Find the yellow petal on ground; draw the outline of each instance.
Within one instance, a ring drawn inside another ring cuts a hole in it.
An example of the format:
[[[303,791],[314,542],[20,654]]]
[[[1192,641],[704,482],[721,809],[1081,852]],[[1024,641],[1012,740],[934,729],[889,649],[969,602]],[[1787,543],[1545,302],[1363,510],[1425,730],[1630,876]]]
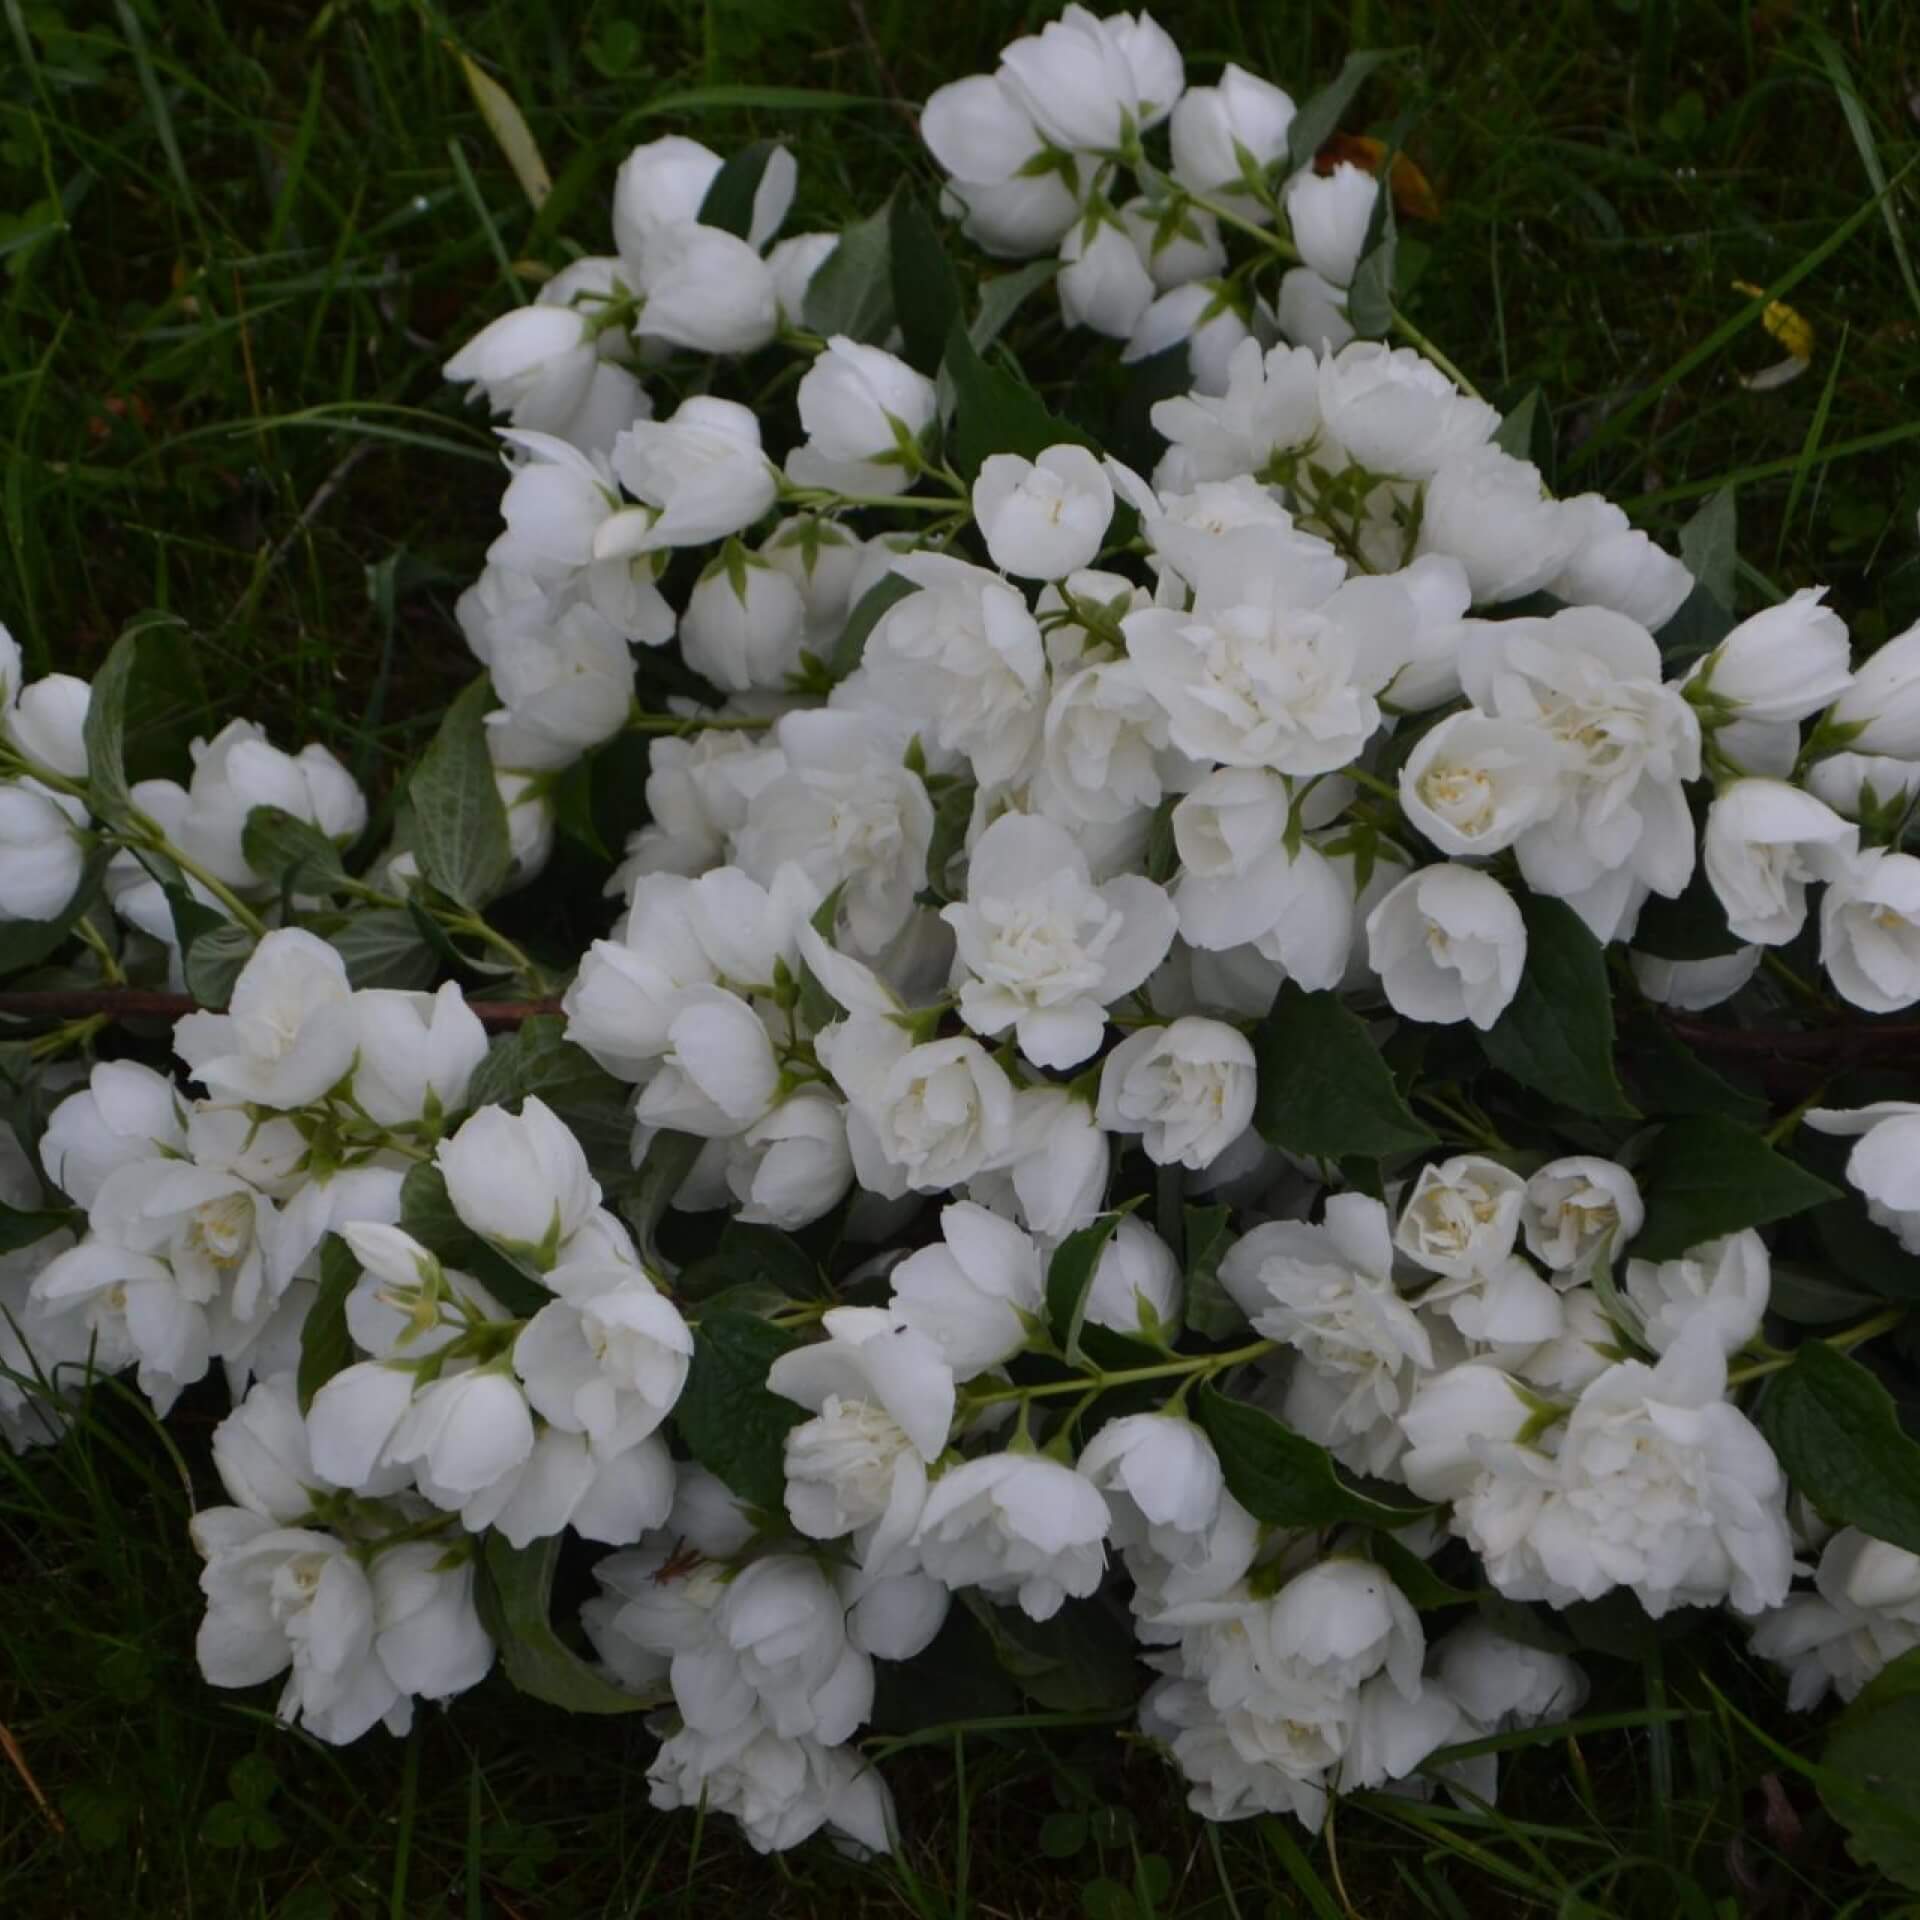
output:
[[[465,53],[459,53],[460,65],[482,116],[534,209],[540,209],[551,190],[552,178],[528,124],[510,95]]]
[[[1762,325],[1789,355],[1803,362],[1810,363],[1814,355],[1816,339],[1815,331],[1810,321],[1796,309],[1781,300],[1768,301],[1761,315]],[[1752,298],[1760,298],[1766,293],[1763,287],[1741,280],[1731,282],[1734,289]]]

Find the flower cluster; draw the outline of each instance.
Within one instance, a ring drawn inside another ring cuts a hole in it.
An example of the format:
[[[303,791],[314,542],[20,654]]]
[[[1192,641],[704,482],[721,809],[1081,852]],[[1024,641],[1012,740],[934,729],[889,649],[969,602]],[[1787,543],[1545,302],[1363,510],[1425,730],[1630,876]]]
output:
[[[1729,1609],[1806,1705],[1920,1642],[1920,1538],[1874,1538],[1844,1475],[1793,1453],[1790,1395],[1853,1394],[1855,1431],[1881,1417],[1873,1376],[1846,1355],[1899,1311],[1793,1347],[1792,1292],[1822,1202],[1889,1260],[1920,1254],[1920,1105],[1875,1097],[1758,1120],[1759,1100],[1691,1055],[1684,1016],[1781,1017],[1780,987],[1877,1017],[1920,1003],[1920,628],[1855,662],[1846,626],[1810,589],[1741,620],[1602,497],[1554,498],[1501,419],[1392,309],[1390,207],[1371,171],[1295,148],[1317,116],[1237,67],[1200,86],[1152,19],[1076,7],[928,101],[921,126],[964,236],[997,257],[1054,256],[930,317],[933,222],[909,198],[854,230],[775,239],[798,189],[791,156],[656,139],[619,169],[610,254],[576,259],[447,363],[507,424],[503,528],[458,615],[485,679],[454,705],[375,858],[349,863],[367,802],[322,748],[287,756],[242,721],[197,747],[190,784],[126,781],[113,694],[1,660],[0,892],[19,919],[70,922],[108,982],[146,965],[207,1003],[173,1028],[179,1076],[109,1057],[54,1109],[37,1154],[68,1211],[0,1265],[0,1432],[48,1438],[81,1374],[127,1368],[160,1412],[220,1362],[235,1404],[213,1446],[232,1504],[201,1513],[207,1678],[236,1687],[289,1671],[280,1713],[337,1742],[476,1684],[557,1535],[600,1546],[578,1653],[550,1631],[521,1683],[660,1711],[655,1803],[727,1810],[763,1850],[820,1830],[884,1849],[895,1816],[869,1755],[878,1662],[986,1653],[1031,1678],[1062,1630],[1118,1645],[1119,1697],[1216,1819],[1285,1811],[1317,1826],[1332,1794],[1376,1786],[1492,1798],[1493,1759],[1449,1748],[1568,1717],[1589,1687],[1550,1616],[1612,1594],[1644,1614]],[[1131,464],[1010,371],[999,333],[1048,277],[1065,316],[1180,374]],[[603,770],[644,790],[583,955],[488,917],[581,823]],[[450,957],[547,1003],[495,1041],[444,971]],[[0,1167],[10,1205],[44,1200],[24,1152]],[[1650,1069],[1619,1079],[1615,1040],[1646,1029]],[[798,380],[731,378],[767,352]]]

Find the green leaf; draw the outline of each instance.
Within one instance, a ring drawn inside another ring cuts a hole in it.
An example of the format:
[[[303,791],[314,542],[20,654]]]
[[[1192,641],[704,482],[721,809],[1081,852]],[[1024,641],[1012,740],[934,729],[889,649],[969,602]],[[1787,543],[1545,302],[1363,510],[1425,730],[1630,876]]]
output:
[[[780,143],[763,139],[743,148],[728,159],[712,181],[696,216],[701,225],[719,228],[745,241],[750,237],[755,198],[767,168]]]
[[[1558,1104],[1592,1117],[1634,1118],[1635,1111],[1622,1092],[1614,1061],[1614,1022],[1604,950],[1577,914],[1564,902],[1522,890],[1518,900],[1528,934],[1525,967],[1517,993],[1492,1028],[1480,1035],[1480,1044],[1494,1067]]]
[[[344,1240],[330,1232],[324,1239],[320,1255],[319,1289],[302,1326],[296,1382],[299,1405],[304,1413],[321,1386],[355,1360],[355,1349],[346,1322],[346,1301],[360,1275],[360,1266]]]
[[[1636,1257],[1652,1260],[1676,1259],[1693,1247],[1745,1228],[1785,1218],[1839,1197],[1836,1189],[1768,1146],[1755,1132],[1720,1115],[1701,1115],[1670,1122],[1659,1131],[1645,1157],[1641,1178],[1647,1211],[1644,1227],[1629,1251]]]
[[[1091,1224],[1071,1234],[1060,1245],[1049,1262],[1046,1283],[1046,1301],[1049,1326],[1053,1340],[1070,1365],[1081,1365],[1085,1359],[1081,1338],[1088,1298],[1103,1250],[1123,1215],[1117,1211],[1104,1214]]]
[[[998,1664],[1031,1700],[1049,1711],[1071,1713],[1126,1710],[1136,1704],[1143,1681],[1131,1635],[1110,1608],[1095,1599],[1066,1602],[1049,1620],[1037,1623],[1015,1608],[999,1608],[977,1592],[963,1591],[960,1597],[989,1640]]]
[[[1764,1126],[1770,1110],[1765,1100],[1733,1085],[1706,1064],[1678,1037],[1657,1010],[1638,1004],[1628,1010],[1623,1026],[1621,1055],[1642,1110],[1657,1116],[1717,1114],[1749,1127]]]
[[[467,687],[450,705],[439,729],[412,776],[408,788],[414,815],[414,851],[424,875],[433,886],[463,907],[478,908],[500,888],[510,869],[510,847],[506,813],[497,788],[487,748],[483,718],[493,704],[493,690],[484,676]]]
[[[1306,101],[1295,114],[1288,131],[1288,172],[1310,166],[1323,143],[1338,129],[1340,121],[1367,78],[1382,65],[1398,56],[1393,49],[1351,51],[1336,78]]]
[[[1363,1023],[1331,991],[1307,992],[1291,981],[1283,984],[1267,1017],[1253,1036],[1258,1078],[1254,1124],[1269,1144],[1301,1154],[1337,1158],[1351,1155],[1384,1158],[1434,1145],[1437,1138],[1412,1115]]]
[[[843,230],[837,245],[808,283],[803,302],[804,326],[822,336],[844,335],[866,344],[882,344],[895,323],[890,256],[890,209],[885,205],[869,217]]]
[[[981,354],[997,339],[1030,295],[1053,280],[1061,269],[1058,259],[1044,259],[1031,262],[985,281],[981,287],[979,308],[968,330],[969,340]]]
[[[1633,943],[1636,950],[1668,960],[1685,961],[1719,957],[1734,952],[1743,944],[1728,926],[1726,912],[1713,889],[1701,861],[1681,894],[1672,899],[1652,895],[1647,901],[1636,924]]]
[[[1728,485],[1712,493],[1682,528],[1679,537],[1680,556],[1699,583],[1723,609],[1733,610],[1738,559],[1737,544],[1737,514],[1735,489]]]
[[[353,915],[328,936],[329,943],[342,955],[351,985],[358,989],[375,988],[420,990],[431,985],[439,972],[437,957],[425,943],[412,916],[403,909],[379,909]]]
[[[918,589],[917,583],[889,571],[866,590],[850,612],[840,635],[834,644],[828,666],[832,679],[837,682],[845,679],[860,665],[866,644],[876,626],[892,607]]]
[[[125,739],[128,696],[142,624],[136,623],[121,634],[94,678],[83,733],[88,765],[88,789],[91,812],[109,826],[123,826],[133,810],[125,764]]]
[[[85,1215],[66,1209],[18,1209],[0,1202],[0,1255],[8,1254],[38,1242],[63,1229],[85,1231]],[[0,1309],[0,1324],[4,1324],[4,1309]]]
[[[445,1266],[468,1274],[495,1296],[509,1313],[527,1319],[552,1300],[551,1291],[469,1230],[453,1208],[442,1171],[432,1162],[419,1162],[410,1168],[402,1183],[400,1227],[440,1259]]]
[[[684,1267],[674,1289],[680,1300],[711,1305],[722,1293],[756,1285],[766,1290],[773,1305],[785,1305],[794,1300],[819,1299],[822,1290],[820,1270],[811,1256],[788,1234],[770,1226],[731,1220],[724,1226],[714,1252]]]
[[[1814,1209],[1809,1220],[1821,1249],[1831,1262],[1834,1272],[1878,1299],[1920,1304],[1920,1258],[1907,1252],[1897,1238],[1872,1220],[1860,1195],[1849,1190],[1841,1198]]]
[[[1082,430],[1054,414],[1031,388],[1009,373],[986,362],[957,321],[950,330],[942,365],[955,390],[956,414],[950,449],[954,466],[964,481],[971,482],[986,458],[997,453],[1013,453],[1032,459],[1051,446],[1070,442],[1099,452],[1097,444]]]
[[[1915,1767],[1915,1754],[1920,1751],[1920,1696],[1907,1692],[1859,1719],[1850,1711],[1836,1727],[1824,1750],[1818,1786],[1827,1809],[1847,1829],[1852,1854],[1910,1891],[1920,1892],[1920,1768]]]
[[[1188,1206],[1185,1215],[1186,1270],[1183,1313],[1184,1325],[1203,1339],[1219,1340],[1238,1334],[1246,1325],[1246,1317],[1218,1279],[1218,1267],[1233,1239],[1229,1226],[1230,1206]]]
[[[236,980],[255,950],[254,937],[241,927],[224,921],[198,935],[184,953],[183,970],[187,989],[202,1007],[218,1010],[226,1008]]]
[[[1348,292],[1348,318],[1358,336],[1365,339],[1384,339],[1391,330],[1395,316],[1394,302],[1397,244],[1392,193],[1383,186],[1378,202],[1384,214],[1380,237],[1359,262]],[[1383,177],[1391,166],[1382,166]]]
[[[1771,1380],[1755,1420],[1774,1450],[1791,1484],[1831,1521],[1852,1526],[1913,1553],[1920,1553],[1920,1444],[1901,1428],[1892,1397],[1869,1370],[1825,1341],[1803,1341],[1789,1366]]]
[[[658,1226],[705,1145],[700,1137],[664,1129],[654,1135],[639,1169],[617,1202],[619,1212],[633,1231],[642,1262],[654,1273],[671,1277],[675,1266],[660,1253],[657,1242]]]
[[[931,377],[938,371],[949,332],[964,312],[961,282],[938,231],[912,187],[901,187],[891,199],[889,221],[889,246],[893,304],[903,339],[903,358],[921,372]]]
[[[765,1378],[773,1361],[799,1344],[794,1335],[754,1315],[723,1311],[699,1318],[693,1360],[672,1420],[690,1453],[748,1503],[777,1514],[784,1507],[784,1441],[790,1429],[807,1418],[805,1409],[768,1391]]]
[[[1399,1507],[1371,1498],[1344,1481],[1327,1449],[1297,1434],[1260,1409],[1226,1396],[1204,1383],[1193,1397],[1193,1416],[1215,1446],[1229,1491],[1258,1519],[1276,1526],[1309,1528],[1351,1523],[1384,1528],[1404,1526],[1434,1510],[1427,1506]]]
[[[1522,460],[1534,460],[1535,437],[1545,410],[1542,390],[1535,384],[1504,416],[1494,438],[1494,444],[1511,457]]]
[[[1372,1555],[1412,1605],[1423,1612],[1476,1602],[1479,1596],[1474,1592],[1454,1586],[1434,1572],[1429,1562],[1387,1533],[1376,1533],[1370,1545]]]
[[[558,1637],[551,1620],[551,1591],[563,1537],[557,1534],[516,1549],[498,1532],[487,1535],[481,1588],[484,1621],[495,1638],[505,1674],[520,1692],[572,1712],[607,1715],[646,1711],[665,1703],[663,1698],[640,1697],[612,1684]]]
[[[278,807],[262,806],[250,810],[243,832],[242,851],[249,865],[272,881],[284,895],[324,895],[342,890],[349,882],[338,847],[316,826]]]
[[[565,1017],[543,1013],[528,1017],[514,1030],[495,1039],[469,1083],[467,1104],[474,1108],[490,1104],[516,1105],[529,1096],[538,1097],[570,1127],[595,1167],[626,1167],[633,1130],[629,1089],[606,1072],[587,1052],[565,1038]]]
[[[0,922],[0,976],[38,964],[58,949],[98,896],[112,849],[98,846],[89,853],[73,896],[55,917],[45,921],[23,920]]]

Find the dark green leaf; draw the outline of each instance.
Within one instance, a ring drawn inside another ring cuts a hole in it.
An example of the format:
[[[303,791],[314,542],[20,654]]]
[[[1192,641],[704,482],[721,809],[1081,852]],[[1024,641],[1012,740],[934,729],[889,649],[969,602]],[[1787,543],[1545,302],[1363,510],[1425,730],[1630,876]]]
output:
[[[1824,1341],[1803,1341],[1789,1366],[1770,1382],[1755,1417],[1793,1487],[1834,1523],[1852,1525],[1911,1553],[1920,1553],[1920,1444],[1902,1429],[1890,1394],[1864,1366]]]
[[[1433,1511],[1427,1506],[1397,1507],[1362,1494],[1341,1476],[1328,1450],[1294,1432],[1263,1411],[1202,1384],[1193,1398],[1194,1418],[1213,1443],[1229,1490],[1256,1518],[1276,1526],[1308,1528],[1351,1523],[1386,1528],[1403,1526]]]
[[[49,921],[20,920],[0,922],[0,976],[38,964],[60,947],[97,896],[112,852],[109,848],[97,847],[88,856],[74,894],[59,914]]]
[[[1288,133],[1288,171],[1296,171],[1311,165],[1321,146],[1338,130],[1340,121],[1366,79],[1383,64],[1396,57],[1394,50],[1363,50],[1349,53],[1338,75],[1328,85],[1305,101],[1293,118]]]
[[[498,1532],[486,1537],[483,1618],[496,1640],[504,1673],[520,1692],[575,1713],[620,1714],[647,1711],[664,1703],[665,1695],[648,1699],[628,1692],[607,1680],[557,1635],[551,1620],[551,1591],[562,1538],[557,1534],[516,1549]]]
[[[1565,902],[1522,890],[1518,900],[1528,933],[1525,967],[1517,993],[1491,1029],[1480,1035],[1482,1048],[1495,1067],[1559,1104],[1591,1117],[1636,1117],[1621,1089],[1614,1062],[1614,1022],[1604,950],[1580,918]]]
[[[779,148],[778,142],[763,139],[744,148],[729,157],[711,183],[696,216],[701,225],[719,228],[745,241],[750,237],[756,195],[768,165]]]
[[[346,1300],[360,1276],[360,1268],[346,1242],[330,1232],[321,1243],[319,1289],[302,1325],[296,1382],[299,1404],[304,1413],[320,1387],[354,1361],[355,1349],[346,1322]]]
[[[1056,1346],[1071,1365],[1083,1362],[1081,1337],[1088,1297],[1103,1251],[1122,1215],[1112,1211],[1072,1234],[1055,1251],[1048,1265],[1046,1296],[1049,1327]]]
[[[467,1105],[475,1108],[490,1104],[517,1105],[529,1096],[538,1097],[569,1126],[596,1168],[626,1166],[633,1128],[629,1089],[611,1076],[581,1048],[566,1039],[564,1016],[544,1014],[527,1017],[516,1029],[494,1040],[468,1086]]]
[[[916,583],[889,571],[867,589],[849,613],[841,634],[835,642],[828,665],[831,676],[836,682],[845,679],[860,665],[866,643],[877,624],[893,606],[918,589]]]
[[[799,1299],[817,1299],[821,1292],[821,1276],[815,1261],[791,1236],[773,1227],[730,1220],[722,1231],[716,1251],[682,1269],[674,1289],[681,1300],[711,1305],[722,1291],[757,1285],[767,1289],[778,1306]]]
[[[1384,339],[1391,330],[1395,316],[1394,299],[1398,242],[1392,214],[1392,193],[1383,191],[1379,201],[1385,212],[1385,226],[1378,240],[1358,263],[1348,294],[1348,318],[1357,335],[1364,339]]]
[[[343,957],[350,983],[357,989],[373,988],[419,990],[431,985],[439,971],[436,956],[423,940],[414,918],[403,909],[379,909],[353,915],[328,936],[329,942]]]
[[[127,705],[138,645],[146,622],[137,622],[121,633],[94,678],[83,732],[88,764],[88,790],[92,813],[111,827],[123,826],[133,810],[125,764]]]
[[[805,327],[822,336],[844,335],[866,344],[882,344],[894,325],[889,233],[890,211],[885,205],[874,214],[842,231],[839,242],[809,282],[802,305]]]
[[[1545,408],[1541,388],[1535,384],[1505,414],[1494,437],[1494,444],[1514,459],[1535,460],[1535,440]]]
[[[19,1209],[0,1203],[0,1256],[34,1244],[62,1229],[85,1230],[85,1216],[65,1209]]]
[[[875,1697],[870,1730],[895,1736],[984,1717],[1004,1717],[1021,1713],[1024,1698],[1000,1665],[990,1637],[965,1604],[949,1607],[944,1623],[925,1653],[911,1662],[875,1661]]]
[[[700,1317],[692,1365],[672,1418],[690,1453],[745,1501],[771,1512],[780,1512],[785,1499],[784,1444],[788,1431],[807,1417],[805,1409],[768,1391],[765,1378],[774,1360],[800,1343],[792,1334],[754,1315],[725,1311]]]
[[[1766,1100],[1738,1088],[1702,1062],[1655,1009],[1638,1004],[1628,1010],[1622,1024],[1621,1057],[1643,1111],[1658,1116],[1717,1114],[1750,1127],[1763,1126],[1770,1112]]]
[[[1774,1150],[1750,1129],[1718,1115],[1699,1115],[1671,1122],[1660,1130],[1645,1157],[1641,1178],[1646,1202],[1646,1221],[1630,1252],[1650,1261],[1677,1258],[1693,1247],[1745,1228],[1785,1218],[1838,1197],[1837,1190]]]
[[[1142,1679],[1132,1638],[1123,1621],[1099,1599],[1069,1601],[1047,1621],[1035,1622],[1014,1607],[998,1607],[977,1593],[963,1592],[962,1599],[991,1642],[998,1663],[1030,1699],[1050,1711],[1071,1713],[1126,1710],[1137,1702]]]
[[[951,446],[953,464],[964,481],[971,482],[985,459],[996,453],[1013,453],[1032,459],[1051,446],[1070,442],[1100,451],[1088,434],[1054,414],[1031,388],[1000,367],[990,365],[972,344],[964,328],[956,321],[949,333],[943,365],[955,391],[956,414]]]
[[[1268,1143],[1297,1153],[1334,1158],[1352,1155],[1384,1158],[1434,1145],[1436,1137],[1411,1114],[1363,1023],[1331,992],[1307,992],[1290,981],[1282,985],[1271,1010],[1253,1037],[1258,1077],[1254,1123]]]
[[[483,1285],[513,1315],[530,1318],[553,1299],[549,1290],[471,1232],[453,1209],[442,1172],[433,1162],[419,1162],[407,1171],[401,1190],[401,1227],[450,1268],[464,1272]]]
[[[912,187],[903,187],[892,196],[889,225],[890,267],[894,308],[903,339],[903,356],[909,364],[930,377],[939,369],[949,331],[964,312],[961,283],[937,230]]]
[[[1743,944],[1728,928],[1726,913],[1706,876],[1704,863],[1698,863],[1684,891],[1677,898],[1649,897],[1634,928],[1634,949],[1666,960],[1685,961],[1718,957],[1734,952]]]
[[[1850,1712],[1835,1729],[1825,1749],[1819,1783],[1822,1800],[1847,1831],[1853,1855],[1910,1891],[1920,1892],[1920,1771],[1914,1757],[1920,1750],[1920,1695],[1905,1693],[1858,1719]]]
[[[200,1006],[217,1010],[226,1008],[235,982],[254,952],[254,938],[242,927],[224,921],[198,935],[186,950],[183,965],[186,987]]]
[[[1225,1205],[1187,1207],[1185,1217],[1186,1269],[1183,1317],[1185,1326],[1203,1339],[1220,1340],[1240,1332],[1247,1325],[1245,1316],[1219,1281],[1218,1267],[1233,1238],[1229,1228],[1231,1209]]]
[[[1145,862],[1147,876],[1157,884],[1166,885],[1172,878],[1180,862],[1171,821],[1180,796],[1168,793],[1156,807],[1149,822]]]
[[[1831,1259],[1834,1274],[1879,1299],[1920,1304],[1920,1258],[1907,1252],[1896,1237],[1870,1219],[1862,1197],[1850,1190],[1841,1197],[1815,1209],[1809,1219],[1822,1250]]]
[[[284,895],[325,895],[341,890],[349,881],[337,847],[318,827],[278,807],[262,806],[250,810],[243,833],[242,847],[245,859],[257,872],[275,884]]]
[[[414,819],[413,849],[427,881],[460,905],[476,909],[492,896],[506,879],[511,863],[506,812],[495,782],[482,720],[495,701],[490,683],[482,676],[455,698],[408,784]]]
[[[617,1202],[619,1211],[633,1231],[642,1260],[655,1273],[671,1276],[675,1269],[659,1252],[657,1241],[658,1226],[705,1145],[700,1137],[664,1129],[654,1135],[639,1169]]]
[[[1389,1534],[1382,1532],[1375,1534],[1370,1547],[1373,1556],[1415,1608],[1424,1612],[1475,1602],[1480,1597],[1474,1592],[1454,1586],[1433,1571],[1431,1564]]]
[[[983,353],[1004,330],[1018,309],[1033,292],[1051,282],[1061,269],[1058,259],[1043,259],[996,275],[982,284],[979,309],[969,327],[969,337],[976,350]]]
[[[1735,489],[1729,485],[1712,493],[1682,528],[1679,537],[1680,556],[1701,585],[1723,609],[1734,609],[1737,566],[1737,514]]]

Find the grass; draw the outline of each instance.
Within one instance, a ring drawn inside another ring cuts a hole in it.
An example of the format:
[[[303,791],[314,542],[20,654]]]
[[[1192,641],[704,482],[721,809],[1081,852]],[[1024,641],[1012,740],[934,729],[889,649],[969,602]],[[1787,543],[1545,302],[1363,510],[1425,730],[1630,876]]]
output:
[[[196,720],[245,711],[287,742],[326,738],[380,791],[470,669],[449,610],[492,531],[499,481],[484,428],[437,380],[446,353],[525,286],[517,263],[603,246],[611,167],[635,139],[686,130],[722,147],[777,133],[801,156],[800,225],[835,224],[923,165],[904,102],[981,65],[1034,9],[987,0],[935,10],[903,0],[500,0],[443,11],[380,0],[0,1],[0,611],[38,669],[84,670],[143,608],[178,615],[177,691]],[[75,1442],[0,1471],[0,1795],[0,1908],[25,1920],[99,1912],[255,1916],[681,1914],[744,1901],[764,1915],[1402,1917],[1888,1916],[1900,1900],[1854,1868],[1790,1756],[1810,1741],[1725,1635],[1693,1634],[1594,1662],[1593,1730],[1511,1755],[1499,1811],[1352,1803],[1317,1843],[1276,1822],[1203,1829],[1154,1755],[1107,1730],[941,1737],[890,1762],[912,1848],[900,1867],[854,1866],[821,1846],[765,1863],[725,1831],[646,1808],[647,1734],[633,1722],[563,1722],[495,1683],[399,1743],[378,1736],[341,1755],[274,1728],[261,1702],[206,1690],[191,1659],[198,1600],[184,1529],[219,1396],[193,1396],[159,1434],[119,1389],[101,1389]],[[1347,6],[1180,0],[1159,9],[1198,69],[1231,57],[1306,93],[1356,44],[1413,50],[1362,97],[1363,122],[1401,137],[1437,190],[1439,223],[1407,228],[1408,312],[1503,403],[1541,389],[1557,485],[1605,489],[1671,536],[1707,495],[1736,486],[1747,601],[1817,580],[1868,637],[1920,615],[1920,422],[1905,403],[1920,362],[1920,291],[1908,245],[1920,136],[1907,91],[1920,64],[1920,13],[1903,0],[1825,6],[1710,0],[1352,0]],[[525,108],[557,184],[536,220],[474,106],[456,52],[466,50]],[[1764,302],[1735,283],[1779,292],[1815,329],[1812,370],[1777,392],[1741,382],[1777,357]],[[872,103],[823,112],[821,92]]]

